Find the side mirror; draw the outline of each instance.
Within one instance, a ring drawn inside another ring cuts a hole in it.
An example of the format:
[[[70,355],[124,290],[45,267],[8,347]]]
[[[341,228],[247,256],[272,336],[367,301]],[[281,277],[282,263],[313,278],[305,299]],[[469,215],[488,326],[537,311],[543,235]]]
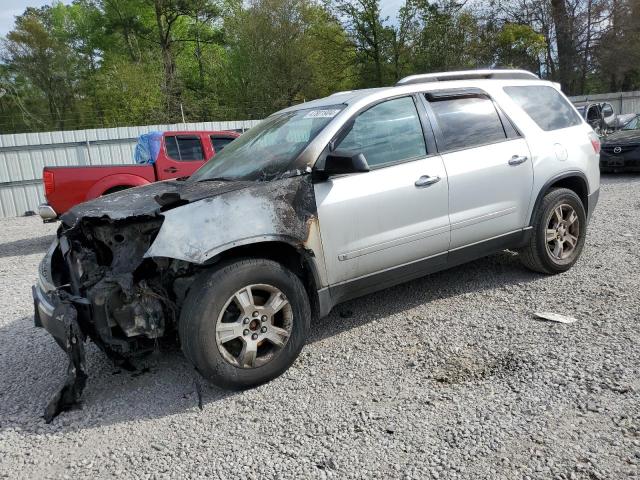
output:
[[[313,170],[325,178],[335,175],[363,172],[368,172],[370,169],[363,153],[359,152],[353,152],[342,150],[336,150],[327,155],[322,166],[315,166],[317,167]]]

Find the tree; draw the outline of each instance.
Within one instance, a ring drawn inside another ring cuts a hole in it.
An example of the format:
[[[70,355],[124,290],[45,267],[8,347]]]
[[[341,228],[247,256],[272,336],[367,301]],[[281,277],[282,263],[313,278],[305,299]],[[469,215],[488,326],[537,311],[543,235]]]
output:
[[[520,68],[542,74],[542,59],[546,50],[546,43],[543,35],[534,31],[530,26],[510,23],[505,23],[496,36],[496,64],[503,66],[515,68]]]
[[[391,78],[388,60],[389,53],[393,48],[393,30],[384,24],[386,19],[381,18],[379,0],[337,0],[336,5],[337,14],[345,19],[345,25],[355,48],[356,54],[356,61],[360,70],[361,86],[366,87],[379,87],[387,84]]]
[[[78,82],[79,63],[72,50],[60,35],[60,25],[55,24],[52,7],[44,7],[40,9],[28,8],[25,13],[16,19],[16,27],[7,36],[2,45],[2,61],[7,64],[9,73],[16,78],[22,78],[41,93],[47,105],[49,118],[44,123],[61,129],[74,123],[71,116],[75,106],[75,92]]]
[[[226,68],[227,88],[226,96],[239,112],[251,118],[262,117],[277,109],[292,105],[320,95],[330,93],[343,86],[350,87],[349,45],[338,22],[322,7],[308,0],[253,0],[246,9],[239,1],[233,14],[225,20],[226,42],[228,46],[229,60]]]

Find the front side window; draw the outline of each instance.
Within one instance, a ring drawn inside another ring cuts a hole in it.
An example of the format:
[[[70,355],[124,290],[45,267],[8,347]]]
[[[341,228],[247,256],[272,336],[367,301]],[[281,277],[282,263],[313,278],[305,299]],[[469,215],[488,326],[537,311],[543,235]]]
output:
[[[204,160],[204,153],[199,136],[179,135],[175,135],[173,136],[166,136],[165,141],[167,154],[172,160],[181,161],[191,161]]]
[[[492,101],[485,97],[477,97],[446,98],[429,101],[434,113],[442,135],[438,143],[439,151],[446,151],[470,148],[481,145],[493,143],[505,140],[506,136],[501,120]]]
[[[504,91],[519,105],[540,128],[545,131],[550,131],[578,125],[582,123],[582,119],[560,92],[554,88],[549,86],[539,86],[529,85],[527,86],[518,86],[504,87]]]
[[[426,157],[426,148],[422,128],[414,102],[411,97],[403,97],[378,104],[363,112],[356,118],[350,131],[336,147],[342,150],[363,153],[370,167],[396,163],[414,158]]]

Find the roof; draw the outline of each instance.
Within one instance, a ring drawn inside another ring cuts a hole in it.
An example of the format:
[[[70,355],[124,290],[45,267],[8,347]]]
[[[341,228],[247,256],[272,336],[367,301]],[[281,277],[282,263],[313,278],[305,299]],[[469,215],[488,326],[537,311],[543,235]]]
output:
[[[471,70],[444,72],[440,72],[425,74],[421,74],[405,77],[396,83],[396,86],[420,83],[444,81],[484,79],[500,79],[504,80],[513,79],[539,80],[538,76],[529,71],[516,69],[478,69],[476,70]]]
[[[447,72],[410,76],[400,80],[395,86],[338,92],[323,98],[300,104],[285,109],[276,113],[315,108],[320,108],[338,105],[352,105],[367,97],[380,98],[387,96],[386,93],[396,92],[400,94],[406,91],[421,90],[425,91],[449,88],[472,87],[479,87],[500,82],[516,82],[528,84],[532,82],[541,82],[548,83],[538,78],[535,74],[522,70],[470,70],[468,71]]]

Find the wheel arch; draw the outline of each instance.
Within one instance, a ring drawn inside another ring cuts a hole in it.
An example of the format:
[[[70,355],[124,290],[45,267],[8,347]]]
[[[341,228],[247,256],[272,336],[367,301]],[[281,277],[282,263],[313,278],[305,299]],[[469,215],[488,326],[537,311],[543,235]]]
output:
[[[102,195],[107,195],[113,193],[114,193],[125,190],[130,188],[134,188],[134,186],[132,185],[120,185],[109,188],[105,191],[104,191]]]
[[[100,197],[110,190],[123,186],[134,187],[146,185],[152,183],[146,179],[137,175],[129,174],[113,174],[102,178],[93,185],[88,191],[85,198],[85,201]]]
[[[579,197],[588,216],[589,204],[589,186],[587,178],[583,172],[577,171],[572,171],[560,174],[553,177],[546,182],[540,190],[532,209],[529,219],[529,225],[533,224],[534,216],[545,195],[554,188],[566,188],[575,192]]]
[[[286,267],[301,279],[309,298],[314,321],[320,317],[320,301],[318,292],[320,288],[321,281],[314,253],[293,241],[288,241],[280,237],[262,237],[253,242],[231,247],[217,254],[201,266],[205,269],[214,268],[223,263],[227,263],[237,259],[246,258],[262,258],[272,260]]]

